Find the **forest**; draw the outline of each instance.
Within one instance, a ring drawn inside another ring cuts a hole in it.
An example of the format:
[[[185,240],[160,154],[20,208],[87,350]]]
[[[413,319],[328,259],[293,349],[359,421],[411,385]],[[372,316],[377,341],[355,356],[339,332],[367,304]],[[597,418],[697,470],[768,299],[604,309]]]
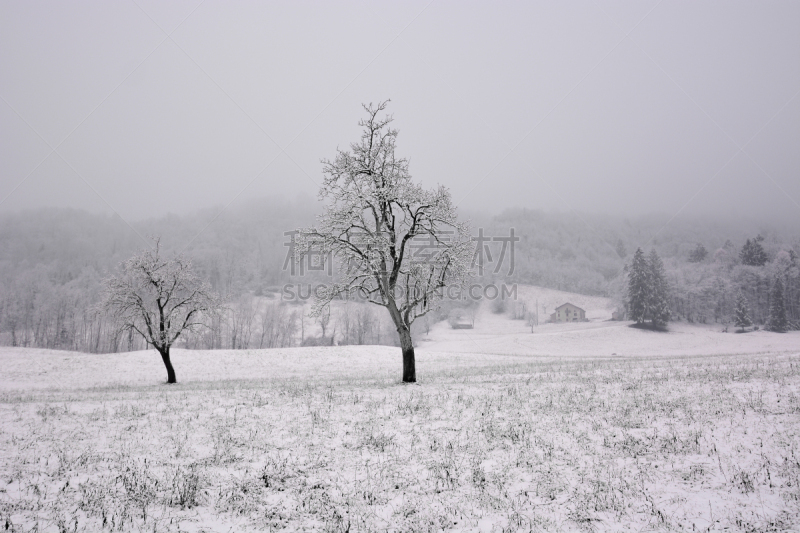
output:
[[[396,336],[380,310],[356,302],[336,306],[329,314],[310,319],[302,303],[308,302],[310,286],[329,279],[330,269],[299,268],[289,257],[293,230],[313,223],[318,203],[307,198],[254,200],[234,208],[201,210],[187,215],[173,215],[129,223],[118,217],[75,210],[50,208],[0,215],[0,344],[104,353],[144,349],[143,341],[112,324],[99,307],[104,279],[114,273],[119,264],[147,245],[150,237],[159,236],[166,253],[181,253],[191,259],[196,270],[226,303],[222,311],[208,319],[209,328],[183,338],[183,348],[240,349],[316,344],[394,344]],[[771,289],[780,277],[789,326],[796,329],[800,320],[800,235],[789,227],[778,227],[742,219],[669,218],[666,214],[634,217],[512,209],[493,216],[483,213],[461,213],[470,222],[476,245],[474,274],[479,282],[527,284],[614,299],[622,311],[625,307],[628,269],[635,249],[656,250],[666,269],[671,320],[727,325],[732,323],[738,293],[744,294],[753,324],[762,327],[769,315]],[[448,316],[441,312],[417,326],[423,328]]]

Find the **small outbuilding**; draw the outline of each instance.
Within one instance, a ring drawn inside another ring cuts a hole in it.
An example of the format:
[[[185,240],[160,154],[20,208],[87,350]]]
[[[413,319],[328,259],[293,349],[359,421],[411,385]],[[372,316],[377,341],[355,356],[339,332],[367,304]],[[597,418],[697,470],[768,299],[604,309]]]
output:
[[[550,315],[550,322],[580,322],[587,321],[585,314],[585,310],[570,303],[565,303],[555,309],[555,312]]]
[[[449,321],[452,329],[473,329],[474,325],[474,314],[471,319],[468,313],[462,310],[455,310],[455,312],[452,312]]]

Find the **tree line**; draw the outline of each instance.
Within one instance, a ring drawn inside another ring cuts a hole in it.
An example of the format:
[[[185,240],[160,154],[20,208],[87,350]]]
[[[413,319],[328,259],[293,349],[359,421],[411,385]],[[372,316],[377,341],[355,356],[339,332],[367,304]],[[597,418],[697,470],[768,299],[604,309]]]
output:
[[[711,254],[702,244],[697,244],[685,258],[675,257],[669,259],[664,274],[668,294],[666,315],[675,320],[682,320],[692,323],[734,325],[740,328],[751,326],[762,327],[775,331],[783,331],[800,327],[800,262],[793,246],[774,238],[769,241],[759,234],[754,238],[747,238],[738,250],[729,239]],[[638,296],[642,291],[644,265],[638,249],[628,270],[628,282],[617,298],[626,308],[630,319],[641,321],[641,306],[634,307],[633,302],[643,300]],[[651,261],[656,251],[652,250]]]
[[[97,310],[102,280],[145,244],[138,235],[161,235],[165,251],[181,250],[192,259],[197,271],[225,301],[227,310],[214,318],[212,330],[186,341],[193,347],[206,349],[266,346],[275,335],[265,331],[264,320],[273,313],[296,333],[279,337],[273,344],[312,342],[302,331],[320,327],[299,312],[300,306],[280,306],[280,286],[291,279],[285,270],[287,231],[308,223],[317,212],[314,202],[264,200],[223,212],[204,210],[190,215],[165,217],[132,223],[133,229],[118,218],[72,210],[47,209],[0,216],[0,344],[99,352],[127,351],[144,347],[135,339],[115,334],[106,316]],[[750,223],[677,218],[649,244],[663,260],[670,290],[669,304],[672,319],[701,323],[731,323],[738,292],[744,293],[752,322],[762,328],[768,319],[775,276],[781,276],[787,320],[794,325],[800,320],[800,284],[796,262],[800,246],[797,234],[765,228],[754,238]],[[626,288],[625,266],[630,264],[632,253],[666,221],[656,217],[630,218],[511,209],[496,216],[468,214],[474,228],[483,227],[487,235],[504,235],[513,227],[520,240],[516,243],[514,271],[509,274],[508,259],[495,274],[500,247],[492,249],[494,263],[487,264],[485,280],[517,282],[586,294],[615,297],[623,308]],[[384,324],[380,342],[390,344],[390,326]],[[342,327],[336,327],[339,343]]]

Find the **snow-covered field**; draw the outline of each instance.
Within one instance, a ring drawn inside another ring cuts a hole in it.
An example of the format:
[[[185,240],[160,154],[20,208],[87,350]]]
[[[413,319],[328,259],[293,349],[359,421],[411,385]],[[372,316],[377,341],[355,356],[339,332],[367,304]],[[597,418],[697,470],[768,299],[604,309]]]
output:
[[[178,385],[161,385],[166,375],[156,352],[101,355],[9,348],[0,349],[0,526],[12,531],[265,531],[276,530],[367,531],[787,531],[800,529],[800,333],[723,333],[720,328],[672,324],[667,334],[640,330],[610,321],[607,302],[597,299],[577,302],[589,311],[590,323],[535,326],[480,309],[473,330],[453,330],[440,323],[418,344],[417,363],[418,385],[400,385],[400,349],[388,347],[319,347],[256,351],[174,351]]]
[[[531,329],[524,320],[510,320],[506,314],[493,314],[488,305],[482,306],[477,313],[473,329],[453,329],[445,322],[436,324],[428,335],[423,337],[419,343],[424,350],[465,354],[469,353],[514,356],[589,357],[615,357],[721,355],[775,353],[800,350],[800,338],[797,333],[779,334],[763,331],[749,331],[745,334],[736,334],[733,326],[728,327],[728,333],[724,333],[722,325],[692,325],[684,323],[672,323],[666,333],[630,329],[630,322],[611,322],[611,308],[601,306],[605,299],[568,295],[560,302],[583,299],[578,305],[585,308],[590,322],[564,323],[543,323]],[[542,292],[557,292],[541,289]]]

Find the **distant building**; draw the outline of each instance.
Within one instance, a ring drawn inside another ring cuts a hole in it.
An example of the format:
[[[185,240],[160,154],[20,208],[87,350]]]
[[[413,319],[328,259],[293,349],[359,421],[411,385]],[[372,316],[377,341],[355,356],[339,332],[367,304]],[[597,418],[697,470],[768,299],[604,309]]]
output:
[[[555,309],[555,312],[550,315],[550,322],[578,322],[587,321],[585,314],[585,310],[570,303],[565,303]]]
[[[462,315],[463,311],[458,311],[450,317],[449,322],[453,330],[454,329],[473,329],[474,325],[474,318],[469,318],[463,314]]]
[[[615,321],[620,321],[625,320],[625,312],[622,310],[616,310],[612,312],[612,320]]]

